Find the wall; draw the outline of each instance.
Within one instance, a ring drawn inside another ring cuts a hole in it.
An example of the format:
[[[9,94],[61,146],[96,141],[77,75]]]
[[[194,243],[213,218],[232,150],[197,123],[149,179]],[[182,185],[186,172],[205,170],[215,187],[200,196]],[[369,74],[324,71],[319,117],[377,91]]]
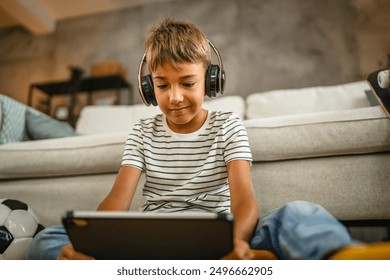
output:
[[[335,84],[365,79],[368,73],[389,64],[390,44],[390,35],[389,22],[390,7],[387,0],[261,0],[200,0],[196,1],[186,0],[176,1],[172,0],[164,3],[150,4],[117,12],[101,14],[75,19],[60,21],[55,33],[45,36],[33,36],[21,28],[11,28],[0,30],[0,92],[24,103],[27,103],[27,94],[30,83],[69,78],[68,65],[79,65],[88,71],[91,64],[108,58],[121,62],[128,70],[128,80],[136,86],[137,70],[142,52],[143,41],[150,24],[156,23],[161,16],[170,16],[191,21],[198,25],[216,45],[222,56],[227,74],[227,86],[226,95],[239,94],[245,97],[250,93],[276,89]],[[136,103],[140,102],[139,96],[135,96]]]

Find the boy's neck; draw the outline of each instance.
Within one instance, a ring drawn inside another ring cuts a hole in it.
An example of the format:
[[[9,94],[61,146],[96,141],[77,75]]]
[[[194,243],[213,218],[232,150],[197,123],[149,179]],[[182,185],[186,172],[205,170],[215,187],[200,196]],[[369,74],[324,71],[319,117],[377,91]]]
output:
[[[180,134],[189,134],[197,131],[203,126],[206,121],[208,116],[208,112],[207,110],[202,108],[201,110],[191,121],[184,124],[179,124],[173,123],[170,119],[165,116],[167,125],[172,132]]]

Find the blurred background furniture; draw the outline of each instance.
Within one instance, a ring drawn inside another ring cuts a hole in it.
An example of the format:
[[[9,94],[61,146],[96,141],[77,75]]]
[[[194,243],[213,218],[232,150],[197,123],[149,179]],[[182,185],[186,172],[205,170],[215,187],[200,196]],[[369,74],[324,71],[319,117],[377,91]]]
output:
[[[116,103],[117,105],[121,103],[121,90],[123,89],[127,90],[126,104],[129,105],[133,104],[132,87],[130,83],[125,80],[122,76],[117,74],[118,75],[96,76],[85,77],[77,79],[77,78],[61,81],[51,81],[39,83],[34,83],[30,85],[28,99],[28,105],[32,106],[34,91],[36,89],[47,95],[47,106],[42,111],[48,115],[52,115],[52,98],[61,95],[67,95],[70,99],[69,112],[67,121],[73,125],[75,125],[77,116],[76,117],[75,109],[77,102],[77,96],[81,94],[87,94],[87,105],[92,105],[92,95],[98,91],[109,90],[113,90],[112,93],[116,95]]]

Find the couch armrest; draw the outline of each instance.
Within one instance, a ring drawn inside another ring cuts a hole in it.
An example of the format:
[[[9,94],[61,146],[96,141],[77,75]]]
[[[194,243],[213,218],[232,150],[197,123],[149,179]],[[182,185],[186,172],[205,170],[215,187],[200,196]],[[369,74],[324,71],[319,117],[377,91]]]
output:
[[[104,173],[115,172],[119,169],[123,152],[125,141],[128,133],[110,133],[112,134],[79,136],[64,138],[23,142],[0,145],[0,157],[5,160],[0,160],[0,179],[32,178],[43,177],[69,176],[74,175]]]

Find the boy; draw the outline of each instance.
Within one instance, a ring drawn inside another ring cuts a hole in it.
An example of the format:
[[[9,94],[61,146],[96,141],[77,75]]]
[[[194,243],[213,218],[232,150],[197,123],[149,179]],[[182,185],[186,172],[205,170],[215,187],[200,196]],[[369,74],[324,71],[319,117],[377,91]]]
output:
[[[205,76],[211,63],[210,45],[205,35],[193,24],[165,18],[159,27],[153,29],[145,44],[147,62],[151,74],[146,98],[148,103],[157,103],[163,113],[152,118],[140,120],[134,127],[128,138],[126,143],[121,167],[111,191],[99,206],[97,210],[129,210],[142,171],[146,173],[146,181],[143,191],[146,201],[142,211],[156,211],[175,212],[194,211],[231,212],[234,216],[234,249],[225,259],[281,258],[286,259],[318,259],[328,257],[334,252],[351,245],[351,240],[345,228],[320,206],[304,202],[294,202],[276,210],[258,222],[258,210],[252,188],[250,165],[252,159],[245,127],[233,113],[209,112],[202,107],[205,95],[209,91]],[[45,229],[33,242],[29,254],[29,258],[90,259],[91,257],[74,251],[62,226]],[[220,83],[216,91],[222,91],[222,83]],[[141,96],[145,99],[144,93],[141,87]]]

